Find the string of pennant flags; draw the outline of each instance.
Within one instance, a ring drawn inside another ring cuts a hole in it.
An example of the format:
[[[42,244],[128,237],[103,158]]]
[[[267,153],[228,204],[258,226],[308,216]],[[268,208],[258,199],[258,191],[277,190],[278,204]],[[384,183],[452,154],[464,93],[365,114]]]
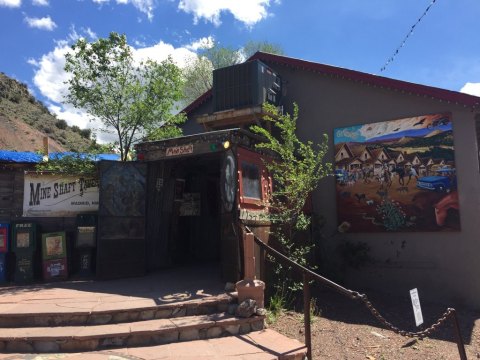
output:
[[[402,47],[404,47],[408,39],[413,33],[416,27],[422,20],[427,14],[431,8],[436,2],[436,0],[432,0],[431,2],[420,17],[411,28],[401,43],[397,48],[391,57],[387,60],[385,64],[381,67],[380,72],[382,72],[386,69],[389,64],[393,62],[395,58],[398,54]]]

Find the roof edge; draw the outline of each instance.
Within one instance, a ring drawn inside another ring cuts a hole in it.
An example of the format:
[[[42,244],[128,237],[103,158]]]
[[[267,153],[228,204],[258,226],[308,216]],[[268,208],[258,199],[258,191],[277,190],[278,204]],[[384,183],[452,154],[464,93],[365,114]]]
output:
[[[254,60],[269,61],[326,74],[343,77],[350,80],[362,82],[381,87],[390,88],[390,89],[404,91],[420,95],[428,96],[442,100],[454,102],[460,104],[474,108],[480,106],[480,97],[451,90],[394,79],[386,77],[338,67],[313,62],[300,59],[287,57],[263,52],[257,52],[246,61]]]
[[[354,81],[366,83],[370,85],[426,96],[439,100],[451,102],[469,107],[473,110],[480,107],[480,97],[456,91],[394,79],[386,77],[343,68],[285,56],[262,52],[258,51],[245,61],[257,60],[276,63],[329,75],[341,77]],[[188,115],[209,99],[213,93],[211,88],[180,111]]]

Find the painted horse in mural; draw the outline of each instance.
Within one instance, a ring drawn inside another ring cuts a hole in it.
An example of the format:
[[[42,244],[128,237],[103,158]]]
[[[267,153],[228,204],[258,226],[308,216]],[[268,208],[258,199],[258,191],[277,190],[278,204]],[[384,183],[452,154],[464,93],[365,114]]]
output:
[[[405,183],[404,178],[408,175],[404,168],[399,166],[396,166],[391,170],[392,174],[396,174],[398,177],[398,179],[399,185],[404,186],[405,186]]]

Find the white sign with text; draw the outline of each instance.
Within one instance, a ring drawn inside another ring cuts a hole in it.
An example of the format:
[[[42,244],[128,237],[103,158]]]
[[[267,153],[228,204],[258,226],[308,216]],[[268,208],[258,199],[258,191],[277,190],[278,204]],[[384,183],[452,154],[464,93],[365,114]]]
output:
[[[410,294],[412,303],[416,325],[416,326],[420,326],[423,322],[423,318],[418,292],[417,288],[410,290]]]
[[[99,203],[99,183],[97,179],[78,176],[26,173],[24,179],[23,217],[73,217],[80,213],[91,212],[98,211]]]

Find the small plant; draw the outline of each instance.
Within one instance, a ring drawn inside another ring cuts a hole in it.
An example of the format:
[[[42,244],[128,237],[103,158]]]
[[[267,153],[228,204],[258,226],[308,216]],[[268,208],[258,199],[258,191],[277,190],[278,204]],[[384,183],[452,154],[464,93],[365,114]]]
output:
[[[316,318],[317,317],[321,315],[321,310],[318,308],[317,303],[317,299],[312,297],[310,300],[310,310],[309,308],[310,316],[310,323],[313,324]],[[305,319],[304,320],[304,316],[301,317],[301,322],[303,323]]]
[[[278,291],[270,297],[267,309],[267,322],[270,324],[275,323],[280,315],[284,312],[287,306],[287,301],[286,296],[284,291]]]

